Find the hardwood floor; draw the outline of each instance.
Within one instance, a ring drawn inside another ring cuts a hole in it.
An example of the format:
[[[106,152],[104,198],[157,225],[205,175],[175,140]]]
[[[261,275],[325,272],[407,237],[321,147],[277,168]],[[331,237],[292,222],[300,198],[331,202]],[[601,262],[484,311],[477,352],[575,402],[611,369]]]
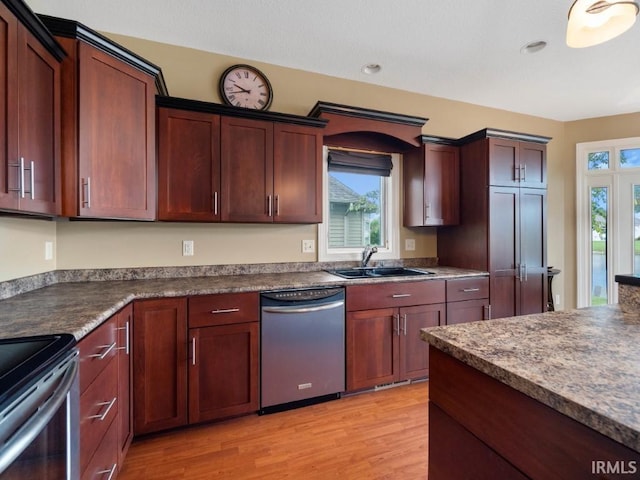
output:
[[[256,479],[264,480],[277,479],[308,480],[322,479],[361,480],[369,479],[400,480],[426,479],[428,434],[427,423],[428,381],[376,392],[369,392],[299,409],[262,416],[253,415],[211,424],[196,426],[135,440],[128,454],[118,480],[167,479],[231,479],[235,480]]]

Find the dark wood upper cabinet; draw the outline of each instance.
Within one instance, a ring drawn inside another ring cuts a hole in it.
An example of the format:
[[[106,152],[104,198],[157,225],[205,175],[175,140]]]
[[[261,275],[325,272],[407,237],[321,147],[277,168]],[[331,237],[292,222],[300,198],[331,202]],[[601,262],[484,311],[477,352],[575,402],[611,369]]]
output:
[[[159,89],[166,91],[159,68],[77,22],[42,15],[41,20],[54,34],[68,54],[62,65],[62,194],[64,199],[62,215],[72,217],[154,220],[156,215],[155,95]]]
[[[317,223],[322,221],[322,129],[327,121],[276,113],[262,112],[172,97],[157,97],[159,165],[158,180],[158,217],[162,220],[187,221],[261,223]]]
[[[460,194],[459,185],[460,180],[459,173],[459,150],[458,146],[429,143],[425,143],[422,147],[406,152],[403,158],[404,226],[431,226],[454,225],[459,222],[459,198]]]
[[[157,112],[158,118],[158,220],[213,222],[220,220],[220,115],[159,107]]]
[[[511,186],[541,188],[546,188],[547,181],[546,174],[546,149],[544,144],[497,138],[492,138],[489,142],[489,184],[497,186]]]
[[[51,216],[59,214],[61,209],[60,180],[60,90],[61,86],[60,63],[65,54],[61,48],[37,21],[35,16],[21,1],[5,1],[0,7],[0,209]]]
[[[273,192],[273,123],[268,121],[231,117],[223,117],[221,123],[221,159],[222,221],[231,222],[272,222],[275,207],[275,200]]]

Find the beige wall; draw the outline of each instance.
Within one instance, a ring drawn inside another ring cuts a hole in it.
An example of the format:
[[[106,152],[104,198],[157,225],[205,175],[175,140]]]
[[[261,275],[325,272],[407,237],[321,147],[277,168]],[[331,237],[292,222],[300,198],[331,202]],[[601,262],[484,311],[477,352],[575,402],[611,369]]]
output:
[[[402,91],[291,69],[123,36],[110,35],[118,42],[161,67],[171,95],[205,101],[220,102],[217,90],[219,75],[231,64],[240,62],[254,64],[269,77],[275,92],[271,111],[304,115],[320,100],[430,118],[422,132],[441,136],[460,137],[486,127],[504,129],[554,137],[548,147],[549,190],[548,262],[564,271],[554,285],[565,306],[575,305],[574,213],[575,205],[575,142],[622,136],[619,129],[629,123],[639,124],[637,116],[565,123]],[[302,239],[317,237],[317,228],[313,225],[214,225],[166,223],[106,222],[46,222],[28,219],[0,219],[0,281],[20,277],[53,269],[215,264],[302,261],[316,261],[316,254],[302,254],[300,244]],[[403,256],[437,256],[437,230],[432,228],[401,229],[401,238],[416,238],[416,252],[404,252]],[[52,237],[56,240],[56,259],[44,262],[44,242]],[[181,240],[195,240],[195,257],[181,257]]]

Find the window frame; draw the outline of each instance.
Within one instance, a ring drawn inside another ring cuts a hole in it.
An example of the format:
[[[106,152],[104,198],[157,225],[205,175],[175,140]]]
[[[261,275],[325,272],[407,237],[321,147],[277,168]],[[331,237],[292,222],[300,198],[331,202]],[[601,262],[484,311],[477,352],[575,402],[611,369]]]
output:
[[[380,224],[385,226],[384,236],[387,240],[387,244],[383,247],[378,247],[378,252],[371,258],[373,263],[380,261],[400,258],[400,183],[401,179],[400,164],[400,153],[389,153],[391,157],[393,166],[386,190],[385,221]],[[351,247],[329,248],[329,191],[328,153],[330,147],[324,145],[323,150],[323,168],[322,172],[323,186],[323,222],[318,225],[318,260],[326,262],[339,261],[361,261],[363,247]]]
[[[616,274],[629,274],[628,267],[630,260],[625,249],[625,223],[628,219],[623,218],[623,209],[620,201],[623,197],[622,185],[624,177],[632,178],[640,173],[640,167],[620,167],[619,162],[620,151],[630,148],[640,148],[640,137],[632,137],[600,141],[576,143],[576,281],[577,304],[578,308],[590,306],[591,298],[590,292],[592,273],[589,258],[591,251],[590,237],[591,227],[590,192],[593,187],[607,187],[609,191],[607,234],[607,261],[609,265],[607,272],[607,296],[609,305],[618,303],[618,288],[614,278]],[[609,151],[609,168],[588,170],[588,160],[589,153]]]

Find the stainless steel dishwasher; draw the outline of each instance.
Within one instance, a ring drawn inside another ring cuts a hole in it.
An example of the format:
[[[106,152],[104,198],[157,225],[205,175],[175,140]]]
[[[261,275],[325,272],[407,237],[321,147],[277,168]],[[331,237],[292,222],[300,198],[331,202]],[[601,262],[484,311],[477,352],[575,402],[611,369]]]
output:
[[[274,412],[340,397],[345,388],[345,291],[343,287],[281,290],[261,293],[261,414]]]

